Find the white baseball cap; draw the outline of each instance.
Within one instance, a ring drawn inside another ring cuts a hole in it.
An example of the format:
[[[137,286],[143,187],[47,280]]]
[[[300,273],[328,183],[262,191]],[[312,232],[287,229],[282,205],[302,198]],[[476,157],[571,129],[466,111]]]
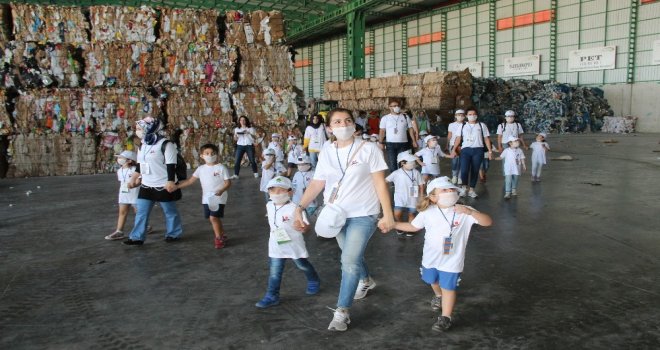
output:
[[[272,133],[271,137],[275,137],[279,138],[282,136],[278,133]]]
[[[286,139],[289,141],[294,141],[298,139],[294,136],[292,135],[291,135]]]
[[[518,137],[512,136],[508,136],[505,140],[504,142],[507,143],[518,140]]]
[[[421,136],[428,135],[428,132],[425,130],[423,130],[419,132],[420,137]]]
[[[303,155],[299,157],[298,156],[296,163],[297,164],[311,164],[311,160],[309,156],[307,155]]]
[[[269,148],[263,151],[263,153],[264,157],[266,155],[274,155],[276,154],[275,150],[271,149],[273,148]]]
[[[455,115],[458,114],[464,114],[466,113],[465,110],[461,109],[459,109],[455,111]]]
[[[267,187],[268,189],[276,187],[282,188],[287,190],[292,188],[292,185],[291,180],[286,177],[282,176],[276,176],[267,183]]]
[[[116,154],[113,156],[118,157],[122,157],[131,160],[136,161],[137,159],[136,154],[135,152],[124,150],[126,151],[122,151],[120,154]]]
[[[517,114],[512,110],[507,110],[505,113],[505,117],[509,117],[514,116]]]
[[[452,188],[458,190],[460,189],[452,183],[451,182],[449,178],[445,176],[441,177],[439,177],[434,179],[430,182],[428,184],[426,189],[427,195],[429,195],[436,189],[441,189]]]
[[[546,133],[539,133],[538,135],[544,138],[544,140],[547,136]]]
[[[417,160],[417,157],[413,155],[407,151],[406,151],[399,153],[397,156],[397,163],[404,161],[408,162]]]
[[[346,223],[346,212],[335,203],[326,203],[323,209],[318,216],[315,226],[315,230],[318,236],[326,238],[332,238],[336,237]]]
[[[423,140],[425,145],[426,144],[427,144],[429,140],[433,139],[437,139],[437,137],[433,135],[430,135],[426,136]]]

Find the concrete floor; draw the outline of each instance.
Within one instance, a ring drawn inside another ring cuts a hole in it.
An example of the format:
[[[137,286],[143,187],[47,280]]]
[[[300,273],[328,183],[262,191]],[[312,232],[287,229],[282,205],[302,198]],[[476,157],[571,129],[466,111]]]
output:
[[[151,235],[143,247],[131,247],[102,239],[115,227],[117,182],[114,175],[108,175],[0,180],[0,349],[252,349],[339,348],[362,349],[499,348],[554,349],[577,348],[657,348],[660,343],[660,171],[659,134],[631,136],[591,135],[550,135],[551,157],[570,154],[575,161],[552,161],[544,170],[543,182],[533,185],[527,176],[522,177],[519,197],[509,201],[501,199],[503,183],[499,163],[493,164],[487,186],[478,186],[479,198],[468,202],[495,219],[493,227],[475,229],[470,243],[455,315],[455,328],[441,335],[430,330],[436,316],[430,309],[431,290],[418,277],[423,236],[399,240],[393,233],[373,236],[366,256],[379,286],[352,307],[350,331],[338,334],[326,331],[336,299],[340,274],[337,243],[310,235],[306,238],[312,261],[322,278],[322,290],[318,296],[305,296],[304,275],[289,264],[283,282],[281,306],[259,311],[253,305],[263,294],[267,280],[267,226],[262,198],[247,168],[231,190],[224,224],[231,239],[227,249],[213,250],[211,228],[202,216],[199,185],[186,190],[179,207],[184,219],[184,240],[176,245],[162,242],[163,216],[157,207],[151,222],[160,235]],[[604,144],[606,138],[619,143]]]

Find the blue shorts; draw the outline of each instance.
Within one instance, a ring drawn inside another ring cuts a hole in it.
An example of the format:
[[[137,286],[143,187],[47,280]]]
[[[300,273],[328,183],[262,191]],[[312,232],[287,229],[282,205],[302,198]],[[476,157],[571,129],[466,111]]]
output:
[[[224,209],[225,205],[224,204],[220,204],[218,210],[216,211],[211,211],[209,208],[208,204],[203,204],[204,210],[204,216],[205,218],[209,218],[211,216],[221,218],[225,217],[224,216]]]
[[[459,285],[461,273],[453,273],[441,271],[434,268],[426,268],[422,266],[420,270],[422,280],[428,284],[438,283],[442,289],[451,290],[456,290]]]
[[[413,214],[417,214],[417,212],[416,208],[411,208],[398,206],[394,206],[394,210],[397,211],[408,212],[406,213]]]

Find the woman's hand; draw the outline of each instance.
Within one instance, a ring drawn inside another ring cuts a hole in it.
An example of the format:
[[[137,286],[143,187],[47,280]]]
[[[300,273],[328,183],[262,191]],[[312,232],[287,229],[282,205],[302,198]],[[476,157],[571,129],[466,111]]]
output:
[[[378,227],[381,231],[383,233],[387,233],[393,229],[395,225],[395,222],[392,217],[382,217],[378,222]]]

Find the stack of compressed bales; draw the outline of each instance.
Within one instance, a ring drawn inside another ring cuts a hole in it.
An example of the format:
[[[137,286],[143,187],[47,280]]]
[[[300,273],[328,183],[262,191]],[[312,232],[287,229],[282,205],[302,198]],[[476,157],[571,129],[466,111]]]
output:
[[[89,26],[80,7],[41,6],[28,4],[12,3],[11,7],[13,23],[13,28],[15,39],[22,42],[57,43],[88,43],[87,33]]]
[[[604,116],[603,121],[602,132],[611,133],[635,133],[635,125],[638,118],[633,116],[619,117]]]
[[[236,48],[232,47],[227,47],[212,43],[192,42],[185,45],[173,41],[171,42],[164,42],[161,44],[164,67],[161,76],[161,83],[168,85],[190,86],[205,85],[220,85],[227,86],[233,77],[235,68],[238,58],[238,54]]]
[[[166,42],[192,43],[196,42],[201,43],[219,43],[219,33],[217,21],[219,14],[217,10],[213,9],[185,9],[161,8],[160,33],[159,39]]]

